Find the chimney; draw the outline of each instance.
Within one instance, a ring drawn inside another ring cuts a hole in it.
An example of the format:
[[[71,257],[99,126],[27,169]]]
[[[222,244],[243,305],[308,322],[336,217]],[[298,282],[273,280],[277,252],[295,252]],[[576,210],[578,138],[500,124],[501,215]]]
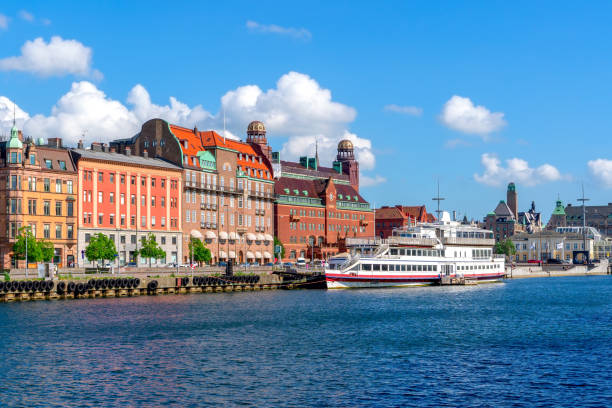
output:
[[[148,157],[148,153],[147,149],[144,149],[143,152],[143,156],[144,158],[148,158],[149,156]]]
[[[83,149],[84,147],[83,141],[81,140],[79,140],[77,146],[78,149]]]
[[[103,151],[103,147],[101,143],[99,142],[92,142],[91,146],[91,150],[94,151],[99,152]]]
[[[109,147],[108,145],[104,143],[103,145],[102,143],[103,149],[103,151],[107,153],[109,152]]]
[[[131,147],[127,146],[125,148],[125,154],[126,156],[130,156],[131,154]]]
[[[48,145],[49,147],[60,148],[62,147],[62,139],[60,138],[48,138]]]

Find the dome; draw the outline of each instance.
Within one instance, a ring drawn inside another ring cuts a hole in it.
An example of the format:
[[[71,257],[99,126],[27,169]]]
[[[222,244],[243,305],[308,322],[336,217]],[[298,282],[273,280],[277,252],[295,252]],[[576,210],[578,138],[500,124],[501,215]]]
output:
[[[353,150],[353,144],[350,140],[346,139],[339,142],[338,147],[339,150]]]
[[[247,128],[247,134],[256,133],[265,133],[266,131],[264,124],[260,121],[253,121],[251,122],[250,122]]]

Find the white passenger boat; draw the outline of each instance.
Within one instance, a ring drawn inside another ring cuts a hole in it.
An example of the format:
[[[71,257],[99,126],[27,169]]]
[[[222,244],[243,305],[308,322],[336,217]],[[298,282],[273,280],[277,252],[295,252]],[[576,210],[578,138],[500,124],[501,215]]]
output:
[[[450,219],[449,214],[444,212],[440,221],[432,223],[422,223],[417,225],[394,230],[392,236],[386,239],[374,238],[346,238],[348,252],[329,259],[329,267],[325,269],[326,284],[328,289],[351,288],[391,287],[419,286],[439,284],[445,281],[456,281],[461,280],[479,283],[501,281],[505,273],[504,256],[493,254],[494,239],[493,232],[470,225],[463,225]]]

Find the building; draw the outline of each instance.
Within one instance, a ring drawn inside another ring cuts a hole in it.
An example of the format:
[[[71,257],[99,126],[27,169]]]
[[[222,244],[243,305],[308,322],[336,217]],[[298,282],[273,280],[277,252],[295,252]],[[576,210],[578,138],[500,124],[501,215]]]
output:
[[[519,217],[518,212],[518,195],[516,189],[515,183],[511,181],[508,185],[506,202],[515,220],[518,220]]]
[[[520,230],[530,233],[541,231],[542,227],[542,218],[541,213],[536,211],[535,203],[536,202],[532,201],[531,206],[529,210],[525,212],[518,212],[518,225],[520,226]]]
[[[76,201],[77,175],[74,164],[68,151],[62,147],[61,139],[52,138],[47,145],[43,145],[42,139],[38,139],[36,144],[32,139],[24,140],[21,132],[13,125],[9,140],[0,142],[0,187],[3,191],[0,206],[0,257],[3,269],[14,267],[26,267],[25,260],[16,262],[12,254],[12,248],[21,227],[28,226],[35,238],[50,241],[54,248],[53,262],[61,267],[73,266],[77,254],[76,239]]]
[[[545,261],[549,259],[563,260],[572,262],[574,258],[579,261],[583,259],[585,248],[585,238],[582,233],[582,227],[559,227],[552,231],[541,231],[535,234],[531,234],[523,232],[513,235],[511,239],[516,248],[516,253],[514,256],[515,262],[526,262],[529,260],[540,260]],[[586,250],[589,254],[589,259],[595,259],[596,252],[595,249],[597,241],[601,241],[601,235],[593,228],[587,228],[586,241]]]
[[[376,209],[375,214],[375,235],[384,239],[385,239],[392,235],[393,229],[413,225],[418,222],[423,223],[436,221],[433,215],[427,213],[425,206],[410,206],[396,205],[394,206],[386,206]]]
[[[612,237],[612,202],[605,205],[585,206],[586,220],[586,225],[595,228],[605,236]],[[568,226],[583,226],[583,210],[581,205],[575,206],[568,204],[565,208],[566,217]]]
[[[488,213],[484,220],[484,228],[493,231],[496,242],[502,241],[513,235],[517,229],[517,223],[513,213],[504,200],[501,200],[496,207],[494,211]]]
[[[143,124],[141,131],[130,139],[116,140],[110,144],[120,152],[130,150],[135,155],[159,158],[181,168],[183,172],[182,199],[183,261],[189,260],[188,242],[190,236],[204,239],[206,245],[211,251],[213,262],[224,261],[231,259],[237,262],[263,263],[273,261],[273,219],[274,181],[271,164],[266,154],[270,152],[265,135],[265,129],[260,122],[252,122],[247,129],[247,143],[223,137],[213,131],[200,131],[196,128],[190,129],[170,124],[160,119],[152,119]]]
[[[559,227],[563,227],[567,226],[566,216],[565,209],[561,200],[559,198],[556,202],[556,205],[546,226],[546,230],[554,230]]]
[[[331,168],[319,166],[318,154],[314,157],[301,157],[299,162],[293,162],[280,160],[280,154],[276,151],[272,156],[272,163],[274,167],[276,200],[274,205],[275,225],[275,234],[284,246],[285,252],[284,261],[294,261],[298,258],[314,259],[326,259],[339,252],[346,237],[374,237],[374,213],[369,204],[359,193],[358,163],[354,156],[352,143],[348,140],[343,140],[338,145],[338,154]]]
[[[84,267],[94,266],[93,261],[86,258],[85,250],[92,236],[98,233],[108,235],[115,244],[117,251],[115,265],[122,266],[128,264],[136,266],[162,265],[180,260],[183,252],[181,225],[181,201],[182,169],[160,159],[130,155],[129,148],[125,154],[120,154],[99,143],[94,143],[89,151],[81,148],[71,150],[78,172],[78,246],[79,252],[78,265]],[[166,253],[166,258],[159,260],[136,257],[142,239],[152,233],[155,237],[157,243]]]

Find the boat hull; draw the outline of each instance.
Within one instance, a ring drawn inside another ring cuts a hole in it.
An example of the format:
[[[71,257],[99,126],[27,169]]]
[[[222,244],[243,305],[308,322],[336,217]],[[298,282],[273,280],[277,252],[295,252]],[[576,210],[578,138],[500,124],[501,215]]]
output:
[[[326,272],[326,284],[328,289],[379,288],[402,287],[407,287],[437,285],[441,284],[441,279],[439,275],[423,276],[371,276],[363,276],[333,273]],[[473,275],[465,275],[464,278],[472,282],[481,283],[492,283],[502,281],[505,275],[501,274]],[[455,278],[458,276],[454,275],[451,277]]]

